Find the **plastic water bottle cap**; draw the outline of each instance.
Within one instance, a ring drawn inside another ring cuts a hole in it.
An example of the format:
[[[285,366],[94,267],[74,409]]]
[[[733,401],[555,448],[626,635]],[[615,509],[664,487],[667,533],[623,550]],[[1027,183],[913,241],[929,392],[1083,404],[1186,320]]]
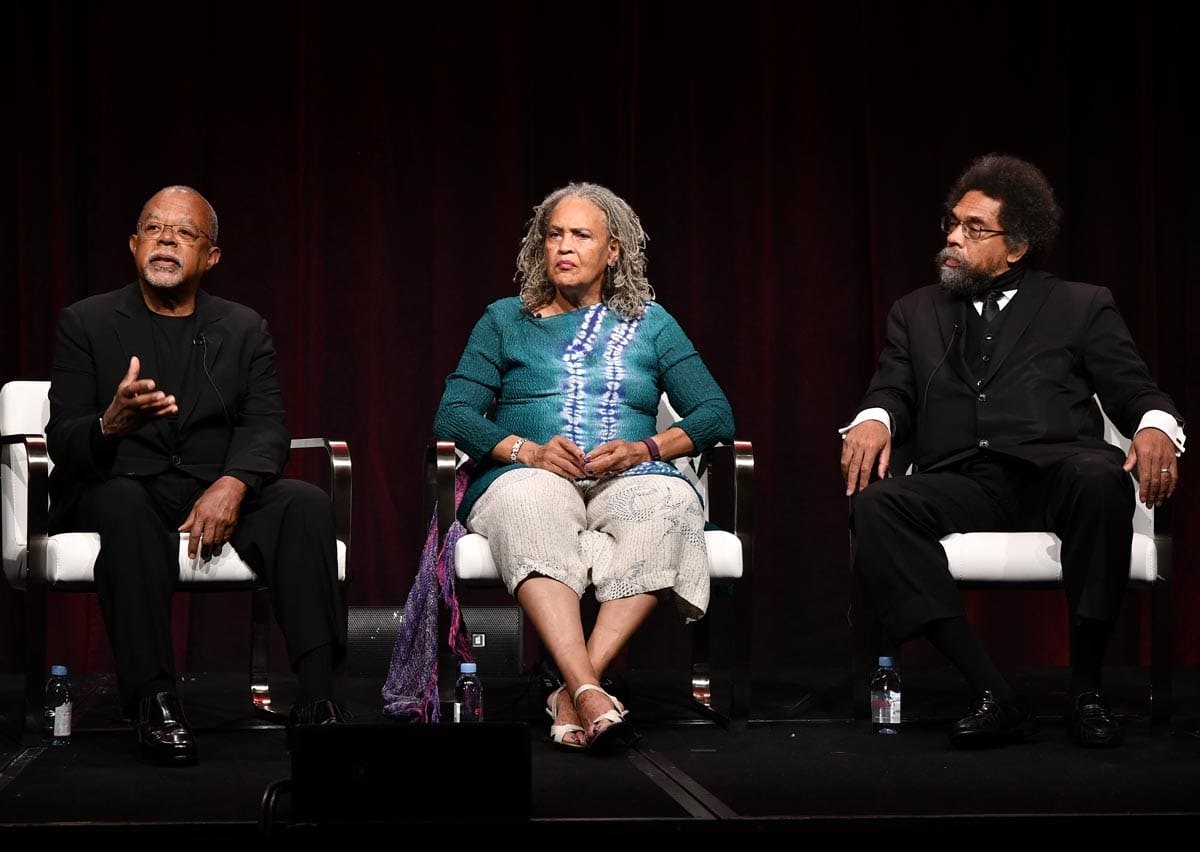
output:
[[[466,674],[475,674],[477,669],[477,664],[473,662],[464,662],[460,664],[460,672]]]
[[[51,676],[63,676],[67,675],[67,667],[63,665],[51,665]]]
[[[889,656],[880,656],[879,659],[879,667],[892,667],[894,663],[894,659]]]

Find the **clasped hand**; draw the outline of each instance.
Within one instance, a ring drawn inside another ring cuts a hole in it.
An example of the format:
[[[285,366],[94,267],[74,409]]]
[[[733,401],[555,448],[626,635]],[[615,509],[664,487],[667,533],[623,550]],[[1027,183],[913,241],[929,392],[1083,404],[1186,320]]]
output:
[[[525,463],[529,466],[544,469],[568,479],[603,478],[614,476],[637,465],[649,460],[649,450],[642,442],[617,440],[604,443],[586,453],[573,442],[561,436],[555,436],[542,446],[527,442],[526,446],[531,448],[530,454]]]

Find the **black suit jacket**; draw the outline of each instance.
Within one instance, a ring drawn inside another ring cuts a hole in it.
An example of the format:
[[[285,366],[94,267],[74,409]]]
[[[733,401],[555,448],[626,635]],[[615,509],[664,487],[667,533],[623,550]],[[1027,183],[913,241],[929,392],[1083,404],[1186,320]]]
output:
[[[120,439],[104,438],[98,422],[135,354],[141,361],[140,377],[158,379],[159,371],[152,339],[151,319],[136,282],[118,290],[86,298],[62,310],[58,321],[56,350],[52,367],[47,445],[54,465],[50,481],[50,530],[63,530],[75,502],[88,484],[114,475],[153,476],[173,466],[209,484],[227,473],[247,483],[249,500],[266,481],[280,476],[291,445],[276,374],[273,344],[264,319],[248,307],[199,291],[196,302],[196,336],[204,341],[203,356],[209,375],[192,376],[193,398],[181,401],[175,439],[164,420],[155,421]]]
[[[965,458],[983,447],[1046,467],[1081,448],[1107,448],[1091,401],[1097,394],[1107,416],[1122,433],[1130,437],[1146,411],[1165,410],[1183,422],[1171,398],[1155,385],[1107,288],[1062,280],[1048,273],[1032,271],[1025,275],[1018,292],[1004,310],[1005,320],[998,333],[993,356],[984,373],[974,376],[963,355],[968,303],[933,284],[899,298],[889,313],[886,338],[876,371],[859,408],[882,407],[893,417],[895,445],[910,445],[918,470],[934,470]]]

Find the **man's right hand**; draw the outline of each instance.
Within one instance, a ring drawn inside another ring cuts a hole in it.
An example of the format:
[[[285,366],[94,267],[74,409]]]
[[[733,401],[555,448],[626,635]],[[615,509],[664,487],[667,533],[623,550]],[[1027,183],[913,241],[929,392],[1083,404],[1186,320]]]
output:
[[[105,436],[122,436],[137,430],[151,420],[178,413],[176,398],[157,390],[153,379],[139,379],[140,361],[137,356],[132,356],[126,374],[119,384],[111,403],[102,415],[102,425]]]
[[[841,471],[846,484],[846,496],[851,496],[857,491],[861,491],[866,488],[870,481],[872,471],[878,459],[878,476],[883,479],[890,465],[891,437],[888,427],[878,420],[865,420],[846,432],[843,437],[841,460]]]

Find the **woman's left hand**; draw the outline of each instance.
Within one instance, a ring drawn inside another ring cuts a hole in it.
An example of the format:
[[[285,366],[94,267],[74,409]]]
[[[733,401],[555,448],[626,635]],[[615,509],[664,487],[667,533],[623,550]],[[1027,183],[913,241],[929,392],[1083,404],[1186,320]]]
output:
[[[643,442],[618,440],[602,444],[584,455],[584,470],[590,476],[599,478],[610,477],[650,460],[649,450]]]

